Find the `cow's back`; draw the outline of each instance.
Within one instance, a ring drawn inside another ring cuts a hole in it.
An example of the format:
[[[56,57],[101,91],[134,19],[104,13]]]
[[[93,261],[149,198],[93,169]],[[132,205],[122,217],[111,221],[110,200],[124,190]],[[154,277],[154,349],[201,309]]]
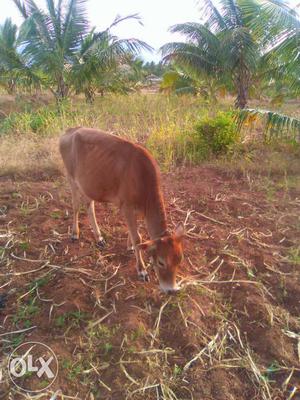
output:
[[[120,205],[127,203],[134,206],[138,209],[144,209],[150,193],[159,191],[159,176],[156,164],[151,155],[142,147],[119,137],[98,130],[86,128],[71,128],[60,138],[60,151],[66,167],[69,176],[73,179],[84,194],[92,200],[116,203]]]

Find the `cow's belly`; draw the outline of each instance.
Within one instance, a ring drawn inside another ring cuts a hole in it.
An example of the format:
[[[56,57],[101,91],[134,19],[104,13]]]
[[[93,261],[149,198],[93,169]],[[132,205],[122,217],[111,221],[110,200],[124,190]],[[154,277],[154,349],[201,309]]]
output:
[[[89,199],[94,201],[101,202],[112,203],[116,205],[120,205],[120,200],[118,194],[118,188],[114,187],[115,188],[108,187],[104,185],[101,185],[101,183],[91,184],[89,182],[83,181],[79,179],[75,179],[76,184],[78,187],[81,193]]]

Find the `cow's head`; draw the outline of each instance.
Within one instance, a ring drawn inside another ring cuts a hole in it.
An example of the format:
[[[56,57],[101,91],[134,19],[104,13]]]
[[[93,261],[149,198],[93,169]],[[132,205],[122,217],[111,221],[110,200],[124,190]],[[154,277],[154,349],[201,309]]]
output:
[[[182,241],[184,234],[184,227],[182,223],[180,223],[175,230],[173,234],[164,236],[154,240],[147,241],[138,245],[139,248],[147,252],[152,257],[153,265],[159,281],[160,287],[164,292],[169,293],[175,292],[179,290],[179,288],[176,283],[176,277],[178,270],[178,268],[183,259],[183,254]]]

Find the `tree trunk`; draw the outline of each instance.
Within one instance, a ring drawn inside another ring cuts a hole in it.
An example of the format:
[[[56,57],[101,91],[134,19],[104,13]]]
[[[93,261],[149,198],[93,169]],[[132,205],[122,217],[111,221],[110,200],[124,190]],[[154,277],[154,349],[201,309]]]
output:
[[[15,94],[16,90],[16,82],[12,79],[8,81],[6,89],[8,93],[8,94],[12,95]]]
[[[243,83],[239,83],[237,87],[237,96],[234,104],[236,108],[245,108],[247,104],[248,90]]]
[[[55,93],[56,100],[58,103],[68,97],[69,91],[69,87],[65,82],[62,76],[58,79],[57,85],[57,89]]]
[[[94,103],[95,97],[95,92],[93,88],[89,87],[87,89],[86,87],[84,94],[85,92],[85,98],[87,103],[92,104]]]
[[[247,67],[246,66],[242,67],[242,65],[238,70],[235,79],[235,84],[237,92],[237,96],[235,102],[235,107],[238,108],[242,109],[246,107],[248,99],[248,91],[250,84],[250,73]]]

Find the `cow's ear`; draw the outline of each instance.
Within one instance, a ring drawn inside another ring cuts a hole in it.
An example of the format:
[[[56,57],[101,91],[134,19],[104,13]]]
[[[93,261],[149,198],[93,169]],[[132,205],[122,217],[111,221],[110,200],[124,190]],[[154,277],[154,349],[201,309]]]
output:
[[[153,240],[150,240],[146,241],[137,245],[138,250],[139,249],[150,253],[155,251],[156,249],[156,242]]]
[[[183,238],[185,234],[185,230],[184,225],[181,221],[176,227],[174,233],[174,234],[177,239],[181,239]]]

